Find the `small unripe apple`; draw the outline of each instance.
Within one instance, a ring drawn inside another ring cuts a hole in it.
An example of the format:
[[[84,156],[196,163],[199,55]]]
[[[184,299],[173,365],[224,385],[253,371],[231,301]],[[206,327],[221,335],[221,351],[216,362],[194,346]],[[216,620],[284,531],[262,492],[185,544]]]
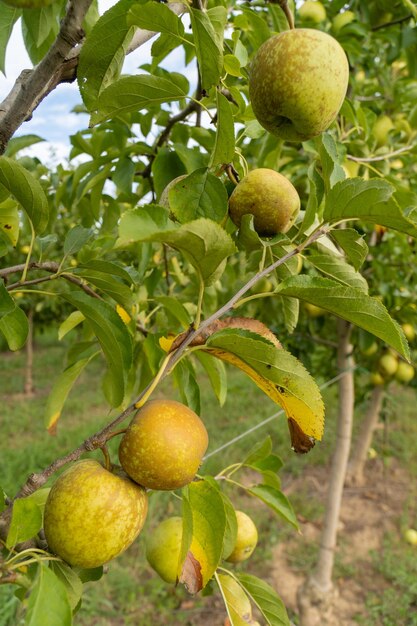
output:
[[[417,530],[410,528],[404,531],[404,539],[409,543],[414,546],[417,545]]]
[[[135,482],[149,489],[164,490],[172,490],[182,487],[192,481],[200,465],[208,444],[208,434],[203,422],[196,413],[182,403],[173,400],[159,399],[148,402],[141,408],[133,419],[122,439],[119,448],[119,459],[124,470]]]
[[[372,130],[372,133],[376,141],[378,147],[385,145],[387,141],[389,132],[394,128],[394,124],[391,118],[387,115],[380,115],[377,119]]]
[[[57,479],[50,491],[45,505],[44,522],[45,536],[50,550],[71,565],[86,568],[98,567],[120,554],[133,542],[143,527],[147,513],[147,496],[144,489],[132,481],[122,473],[113,473],[105,469],[97,460],[86,459],[74,463]]]
[[[362,354],[365,356],[373,356],[378,350],[378,345],[375,341],[371,343],[368,346],[362,350]]]
[[[414,341],[416,334],[416,332],[412,324],[408,323],[404,323],[403,325],[402,323],[402,329],[408,341],[410,342]]]
[[[322,3],[318,0],[306,0],[300,8],[298,13],[302,20],[313,22],[317,24],[325,20],[326,18],[326,12],[325,8]]]
[[[343,103],[347,90],[349,75],[349,66],[345,52],[338,42],[328,34],[314,29],[291,29],[272,37],[262,44],[255,55],[250,68],[249,93],[254,114],[258,121],[267,131],[284,140],[298,142],[308,140],[326,130],[335,119]]]
[[[245,513],[241,511],[236,511],[237,527],[237,537],[233,550],[226,560],[229,562],[236,563],[246,560],[251,556],[257,544],[258,538],[257,528],[251,518]]]
[[[286,233],[294,223],[300,209],[300,198],[295,188],[289,180],[274,170],[266,168],[258,168],[250,172],[238,183],[229,199],[229,215],[236,226],[240,227],[242,216],[250,213],[254,216],[254,227],[259,236],[273,236],[279,233]]]
[[[177,579],[180,552],[181,550],[182,532],[183,526],[181,517],[170,517],[161,522],[152,533],[146,543],[146,557],[150,565],[159,575],[164,581],[174,584]]]
[[[395,373],[395,379],[402,383],[407,383],[411,381],[414,377],[415,373],[414,367],[410,364],[403,361],[398,362],[398,367]]]
[[[376,450],[374,448],[370,447],[368,450],[368,458],[372,460],[376,458],[377,458],[378,454]]]
[[[326,311],[320,307],[311,303],[307,302],[305,304],[304,302],[304,307],[309,317],[314,318],[320,317],[325,315]]]
[[[347,159],[343,162],[342,166],[347,178],[352,178],[357,176],[359,171],[360,163],[350,160]]]
[[[337,14],[334,18],[332,22],[332,26],[334,33],[338,34],[343,27],[351,23],[355,18],[355,14],[351,11],[347,10],[342,13]]]
[[[392,354],[388,353],[380,357],[378,364],[378,368],[380,372],[383,377],[388,378],[394,375],[398,368],[398,359]]]
[[[370,381],[373,386],[380,386],[385,384],[385,380],[382,375],[378,372],[372,372],[370,376]]]

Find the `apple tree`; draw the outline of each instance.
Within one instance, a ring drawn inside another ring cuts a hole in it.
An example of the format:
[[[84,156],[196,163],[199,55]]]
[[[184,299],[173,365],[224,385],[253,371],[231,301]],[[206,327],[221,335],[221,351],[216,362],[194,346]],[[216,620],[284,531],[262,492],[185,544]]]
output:
[[[395,36],[381,27],[378,2],[353,3],[351,12],[339,0],[298,12],[293,2],[159,2],[155,0],[118,0],[102,16],[92,0],[55,1],[9,0],[1,3],[0,32],[6,45],[14,22],[21,20],[25,43],[34,67],[22,73],[0,108],[0,252],[6,263],[0,271],[0,331],[13,351],[25,346],[29,322],[16,294],[30,300],[62,303],[65,317],[57,323],[58,336],[73,336],[65,369],[56,377],[44,410],[47,429],[65,428],[65,401],[82,372],[95,360],[102,362],[102,391],[115,416],[107,425],[41,471],[30,474],[16,493],[6,493],[2,501],[0,581],[17,587],[29,624],[49,624],[52,605],[55,619],[69,625],[81,601],[84,581],[101,578],[102,566],[132,544],[145,523],[148,500],[156,490],[182,499],[182,517],[167,518],[159,534],[176,557],[169,564],[158,556],[158,545],[148,545],[148,560],[168,583],[183,583],[191,594],[216,585],[232,624],[256,623],[252,610],[255,605],[267,624],[290,624],[277,590],[253,575],[235,571],[228,563],[247,559],[254,549],[257,534],[249,517],[233,507],[233,489],[242,489],[272,509],[283,522],[298,528],[296,514],[281,488],[278,472],[282,465],[267,439],[248,452],[246,458],[213,476],[204,474],[204,456],[210,436],[200,418],[199,378],[202,367],[221,403],[227,391],[226,365],[239,368],[285,411],[289,432],[288,450],[307,454],[324,434],[324,406],[315,376],[288,348],[303,306],[327,311],[337,318],[338,368],[343,371],[350,364],[352,329],[370,334],[408,361],[411,356],[404,331],[378,297],[371,296],[363,265],[368,254],[367,237],[375,225],[415,239],[413,178],[402,184],[369,164],[412,153],[416,8],[408,0],[386,19]],[[37,137],[12,137],[45,97],[62,82],[76,80],[82,101],[78,111],[89,116],[88,127],[71,137],[70,163],[47,169],[35,158],[35,168],[12,147],[36,145]],[[408,69],[395,97],[405,114],[384,122],[387,74]],[[181,403],[151,397],[163,380],[172,380],[181,391]],[[339,506],[349,447],[340,454],[336,477]],[[28,249],[16,260],[16,246],[24,223],[29,227]],[[352,379],[343,377],[340,389],[353,407]],[[127,55],[135,56],[139,70],[134,74],[122,74]],[[110,456],[107,442],[120,436],[119,462]],[[257,477],[249,487],[237,478],[246,467]],[[83,457],[96,449],[103,451],[103,464]],[[333,568],[330,561],[323,576],[325,592]],[[150,39],[153,43],[145,60],[140,51]],[[399,46],[399,29],[405,29],[404,47]]]

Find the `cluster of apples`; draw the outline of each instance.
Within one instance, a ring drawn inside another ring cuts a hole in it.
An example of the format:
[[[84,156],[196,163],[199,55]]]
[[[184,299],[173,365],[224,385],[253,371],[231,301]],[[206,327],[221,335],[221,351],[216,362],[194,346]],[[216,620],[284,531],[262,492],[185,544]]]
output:
[[[45,536],[51,551],[73,566],[84,568],[94,568],[107,562],[123,552],[137,537],[145,522],[148,508],[147,490],[174,490],[182,487],[194,479],[208,445],[208,435],[201,418],[188,407],[174,400],[158,399],[146,403],[137,413],[124,434],[119,447],[119,458],[121,466],[108,470],[94,459],[83,459],[73,464],[58,478],[51,489],[45,506],[44,521]]]
[[[372,372],[371,377],[371,382],[374,386],[383,385],[390,382],[394,379],[401,384],[408,384],[414,378],[415,372],[414,367],[405,361],[399,359],[397,354],[394,351],[388,350],[378,358],[376,371]],[[416,336],[415,330],[412,324],[408,323],[403,323],[402,328],[409,343],[413,342]],[[365,356],[372,356],[379,350],[375,341],[364,351]]]
[[[158,399],[146,403],[134,417],[121,440],[118,453],[121,465],[108,470],[95,459],[84,459],[74,463],[56,481],[50,491],[45,505],[44,522],[45,536],[50,550],[74,567],[93,568],[106,563],[120,554],[134,541],[144,526],[148,509],[148,490],[176,490],[186,485],[194,479],[208,445],[208,434],[200,417],[188,407],[174,400]],[[182,518],[172,517],[163,521],[152,534],[147,544],[147,557],[150,564],[166,582],[176,582],[182,535]],[[250,517],[236,510],[237,536],[234,548],[227,558],[230,562],[238,562],[250,557],[258,539],[256,527]]]

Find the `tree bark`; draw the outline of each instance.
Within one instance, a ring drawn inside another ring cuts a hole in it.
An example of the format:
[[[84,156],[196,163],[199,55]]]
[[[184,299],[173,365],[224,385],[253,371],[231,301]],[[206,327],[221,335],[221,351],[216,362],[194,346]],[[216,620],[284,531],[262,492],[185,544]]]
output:
[[[29,397],[33,396],[34,392],[33,379],[33,336],[34,332],[33,325],[33,309],[30,309],[28,313],[28,325],[29,329],[25,348],[26,352],[25,372],[24,387],[24,392],[25,396]]]
[[[354,404],[354,382],[352,348],[350,343],[351,325],[347,322],[340,319],[338,323],[338,343],[337,358],[338,372],[345,373],[339,380],[339,391],[337,431],[336,443],[331,464],[325,516],[316,567],[307,581],[298,591],[298,603],[301,626],[321,626],[333,624],[332,618],[326,614],[331,613],[331,605],[335,592],[332,582],[332,577],[341,505],[351,442]]]
[[[350,484],[361,485],[364,481],[364,469],[367,458],[368,452],[372,442],[373,434],[377,425],[384,397],[384,386],[378,385],[373,388],[367,411],[364,419],[361,425],[358,436],[348,469],[347,480]]]

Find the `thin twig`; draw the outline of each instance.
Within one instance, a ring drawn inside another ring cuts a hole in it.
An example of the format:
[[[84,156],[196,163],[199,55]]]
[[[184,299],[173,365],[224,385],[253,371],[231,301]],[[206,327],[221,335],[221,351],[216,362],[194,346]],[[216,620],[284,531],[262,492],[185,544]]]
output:
[[[383,161],[409,151],[416,147],[414,145],[408,145],[392,152],[387,154],[370,157],[356,157],[347,153],[346,157],[348,159],[360,163],[365,163]]]

